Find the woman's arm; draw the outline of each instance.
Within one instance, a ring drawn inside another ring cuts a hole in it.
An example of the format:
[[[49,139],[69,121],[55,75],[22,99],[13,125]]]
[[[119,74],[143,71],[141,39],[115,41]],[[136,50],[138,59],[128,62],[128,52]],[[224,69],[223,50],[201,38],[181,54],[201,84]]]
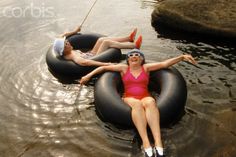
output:
[[[180,55],[180,56],[168,59],[164,61],[156,63],[149,63],[145,65],[146,70],[149,71],[159,70],[160,69],[167,68],[181,61],[185,61],[189,62],[193,64],[196,64],[196,62],[192,56],[190,55]]]
[[[81,26],[78,26],[74,31],[68,32],[65,33],[60,36],[62,37],[67,37],[71,35],[75,34],[81,31]]]
[[[125,70],[127,67],[127,65],[123,64],[117,64],[115,65],[101,66],[97,68],[80,79],[82,80],[78,81],[81,83],[79,84],[86,84],[94,75],[107,71],[112,71],[121,72],[125,71]]]
[[[82,66],[105,66],[110,65],[113,63],[109,63],[97,61],[89,59],[87,59],[74,55],[71,57],[71,60],[77,64],[81,65]]]

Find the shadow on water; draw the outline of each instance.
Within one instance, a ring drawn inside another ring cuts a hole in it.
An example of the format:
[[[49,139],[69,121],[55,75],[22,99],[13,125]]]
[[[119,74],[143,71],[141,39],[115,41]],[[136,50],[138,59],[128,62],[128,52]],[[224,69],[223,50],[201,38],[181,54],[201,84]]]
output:
[[[232,70],[236,70],[234,63],[236,63],[236,55],[235,57],[236,52],[235,39],[231,38],[222,38],[220,37],[203,34],[196,34],[188,32],[186,32],[176,29],[174,29],[162,24],[156,24],[152,23],[152,25],[157,33],[157,38],[165,38],[170,39],[179,43],[185,44],[185,46],[183,47],[176,47],[180,50],[191,54],[195,57],[203,57],[201,56],[209,57],[209,59],[217,60],[220,63]],[[211,55],[215,53],[215,57]],[[198,63],[201,64],[205,64],[203,63]],[[208,65],[210,64],[205,63]]]
[[[235,47],[235,46],[234,42],[235,38],[229,37],[222,37],[215,35],[210,35],[202,33],[195,33],[174,28],[161,23],[157,23],[152,21],[151,24],[154,28],[157,33],[158,31],[158,37],[163,37],[168,38],[174,40],[185,40],[194,43],[201,42],[205,42],[211,45],[217,45],[222,46]]]

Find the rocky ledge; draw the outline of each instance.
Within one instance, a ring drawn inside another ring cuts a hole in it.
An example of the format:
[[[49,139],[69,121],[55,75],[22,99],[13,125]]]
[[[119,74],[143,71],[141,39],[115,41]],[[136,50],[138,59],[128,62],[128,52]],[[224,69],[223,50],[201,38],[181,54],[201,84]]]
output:
[[[158,4],[152,14],[152,24],[155,28],[159,24],[165,25],[169,27],[194,33],[198,33],[217,36],[220,37],[225,37],[236,38],[236,0],[164,0]]]

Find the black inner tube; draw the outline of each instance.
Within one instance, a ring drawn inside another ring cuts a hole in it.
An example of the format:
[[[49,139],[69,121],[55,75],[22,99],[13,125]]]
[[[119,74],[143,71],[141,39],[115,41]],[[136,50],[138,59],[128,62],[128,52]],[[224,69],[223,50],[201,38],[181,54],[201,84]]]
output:
[[[184,79],[177,69],[172,68],[155,71],[150,73],[150,77],[149,90],[157,101],[156,100],[160,113],[160,120],[162,126],[169,126],[173,124],[179,120],[183,114],[187,96],[187,92],[186,83]],[[95,100],[95,105],[97,113],[101,120],[115,124],[119,126],[133,127],[133,123],[131,117],[131,108],[126,104],[125,104],[121,98],[123,91],[123,86],[120,74],[112,72],[106,72],[99,78],[95,85],[95,90],[94,94]]]

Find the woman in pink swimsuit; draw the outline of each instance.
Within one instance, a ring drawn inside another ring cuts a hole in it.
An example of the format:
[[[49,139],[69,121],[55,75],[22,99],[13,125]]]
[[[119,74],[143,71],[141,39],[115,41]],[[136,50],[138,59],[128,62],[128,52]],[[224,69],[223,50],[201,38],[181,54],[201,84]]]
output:
[[[154,157],[155,155],[158,157],[164,157],[163,149],[163,145],[161,139],[159,112],[154,98],[150,96],[148,90],[149,76],[149,72],[157,70],[171,66],[181,61],[187,61],[193,64],[197,64],[191,55],[181,55],[161,62],[149,63],[145,63],[144,54],[140,50],[134,49],[127,54],[127,64],[119,64],[115,65],[103,66],[99,67],[82,78],[79,83],[83,84],[90,80],[90,78],[96,74],[106,71],[115,71],[120,72],[124,85],[124,93],[123,100],[132,108],[131,113],[132,119],[138,131],[143,143],[145,157]],[[150,128],[155,141],[155,146],[156,147],[152,148],[147,134],[147,124]]]
[[[138,76],[134,76],[130,70],[130,67],[128,67],[128,69],[124,75],[123,74],[122,80],[124,84],[124,94],[123,98],[131,97],[137,99],[141,100],[142,99],[145,97],[151,96],[150,95],[148,91],[149,76],[146,72],[143,67],[141,72]]]

